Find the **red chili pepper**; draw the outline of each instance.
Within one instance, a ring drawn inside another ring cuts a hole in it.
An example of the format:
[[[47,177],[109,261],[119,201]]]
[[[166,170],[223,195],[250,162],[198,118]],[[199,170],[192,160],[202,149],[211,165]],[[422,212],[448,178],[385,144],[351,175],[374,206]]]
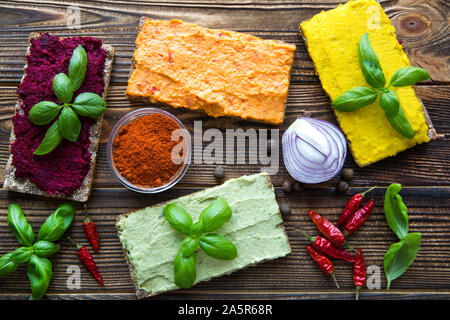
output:
[[[320,236],[313,237],[301,232],[301,234],[308,238],[311,242],[312,243],[314,248],[319,251],[333,258],[336,258],[344,260],[353,263],[354,261],[354,257],[349,253],[343,249],[335,246],[328,240]]]
[[[347,236],[351,234],[368,219],[369,216],[374,207],[374,203],[373,199],[370,199],[367,203],[352,216],[350,220],[348,220],[343,229],[344,231],[344,235]]]
[[[309,209],[308,213],[310,217],[316,226],[319,231],[329,240],[336,246],[340,247],[344,244],[345,240],[344,234],[333,224],[329,221],[321,216],[317,213]]]
[[[85,236],[90,243],[95,253],[98,253],[99,249],[99,236],[98,232],[94,223],[89,217],[87,212],[86,211],[86,216],[84,221],[82,224]]]
[[[359,293],[360,289],[364,287],[366,278],[366,273],[364,259],[362,253],[362,251],[359,247],[358,252],[355,256],[354,255],[355,260],[353,264],[353,280],[356,287],[356,299],[357,301],[359,297]]]
[[[86,268],[88,270],[101,286],[104,286],[104,283],[102,277],[98,271],[97,267],[89,251],[86,247],[80,245],[73,240],[69,237],[67,238],[77,247],[78,251],[77,253],[80,259]]]
[[[342,225],[352,217],[362,203],[366,194],[376,188],[376,186],[369,189],[362,193],[358,193],[353,196],[349,201],[342,212],[341,216],[336,224],[337,226],[341,226]]]
[[[330,276],[332,277],[335,283],[337,288],[339,288],[339,286],[334,273],[335,269],[334,266],[330,260],[324,255],[320,253],[314,249],[310,246],[306,247],[308,253],[325,275]]]

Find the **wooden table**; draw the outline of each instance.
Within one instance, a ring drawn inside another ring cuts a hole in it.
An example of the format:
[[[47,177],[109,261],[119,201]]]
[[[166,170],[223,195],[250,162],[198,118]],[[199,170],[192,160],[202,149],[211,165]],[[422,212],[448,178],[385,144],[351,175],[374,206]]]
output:
[[[135,299],[134,290],[114,226],[117,215],[197,191],[217,184],[213,176],[214,165],[192,165],[183,179],[173,189],[157,195],[145,195],[134,193],[121,186],[111,173],[107,163],[105,142],[114,123],[127,112],[147,105],[128,101],[124,95],[136,33],[136,26],[141,15],[162,19],[178,18],[210,28],[222,28],[244,32],[265,38],[282,40],[297,45],[283,130],[307,110],[312,116],[335,122],[328,99],[321,87],[304,44],[297,31],[300,22],[324,10],[332,9],[338,4],[337,0],[211,1],[186,0],[172,1],[0,1],[0,112],[1,118],[0,167],[5,167],[8,155],[8,143],[16,95],[16,87],[21,78],[28,34],[33,31],[48,31],[62,36],[85,35],[99,37],[117,49],[107,102],[108,106],[96,169],[92,195],[87,203],[91,217],[97,223],[101,238],[101,252],[94,256],[107,286],[101,288],[81,265],[74,248],[67,240],[60,241],[61,251],[51,258],[55,271],[47,295],[48,299]],[[360,299],[389,298],[411,299],[422,298],[450,298],[450,292],[450,144],[449,28],[448,21],[448,7],[441,0],[380,1],[392,21],[412,63],[428,70],[433,80],[418,84],[417,91],[429,111],[440,138],[363,169],[357,167],[351,156],[347,158],[346,167],[355,169],[348,196],[335,195],[336,178],[326,183],[308,187],[301,193],[285,194],[280,185],[290,178],[282,163],[279,173],[272,178],[279,204],[289,204],[293,212],[285,218],[285,226],[292,248],[292,255],[253,267],[197,285],[190,290],[181,290],[158,296],[153,299],[265,298],[276,299],[334,299],[353,298],[354,292],[350,265],[336,260],[336,275],[342,287],[339,291],[316,267],[305,251],[307,241],[298,234],[299,228],[312,234],[316,231],[306,213],[311,207],[335,222],[350,195],[374,185],[385,187],[393,181],[404,185],[401,193],[409,209],[411,231],[422,232],[423,242],[417,259],[405,274],[393,282],[391,290],[363,290]],[[396,238],[386,224],[382,207],[384,192],[383,187],[374,192],[377,206],[367,223],[349,241],[353,247],[362,246],[366,254],[366,264],[382,267],[383,255]],[[7,204],[14,202],[21,205],[35,231],[61,201],[3,191],[0,195],[0,254],[11,251],[18,246],[6,223]],[[235,119],[213,119],[198,113],[163,107],[179,117],[191,131],[195,120],[203,120],[203,128],[271,128]],[[26,299],[30,293],[25,265],[12,274],[0,279],[0,299]],[[226,179],[259,172],[260,166],[247,165],[225,165]],[[71,290],[66,286],[68,265],[81,266],[81,290]],[[68,234],[86,245],[81,226],[83,218],[82,204],[77,204],[77,215]],[[82,25],[80,30],[67,28],[67,9],[70,5],[80,7]],[[381,286],[385,288],[386,282],[382,271]],[[0,181],[5,173],[0,170]]]

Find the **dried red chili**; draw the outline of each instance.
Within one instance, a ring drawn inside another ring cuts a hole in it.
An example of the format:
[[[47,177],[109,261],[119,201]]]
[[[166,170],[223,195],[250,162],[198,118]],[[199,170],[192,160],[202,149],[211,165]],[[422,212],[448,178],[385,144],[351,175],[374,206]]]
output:
[[[306,247],[308,253],[325,275],[330,276],[332,277],[335,283],[337,288],[339,288],[339,285],[337,281],[334,273],[335,269],[334,266],[330,260],[324,255],[320,253],[310,246]]]
[[[311,242],[312,243],[314,248],[319,251],[333,258],[341,259],[352,263],[354,262],[354,259],[352,255],[343,249],[335,246],[328,240],[320,236],[313,237],[301,232],[301,234],[308,238]]]
[[[358,193],[353,196],[349,201],[343,210],[341,215],[337,223],[336,222],[337,227],[342,225],[349,220],[358,209],[359,207],[362,203],[366,194],[376,188],[376,186],[369,189],[362,193]]]
[[[86,247],[80,245],[73,240],[69,237],[67,238],[77,247],[78,251],[77,253],[80,259],[86,268],[88,270],[101,286],[105,286],[101,275],[98,270],[96,265],[89,251]]]
[[[90,218],[86,210],[86,216],[82,224],[84,233],[87,239],[90,243],[95,253],[98,253],[99,249],[99,235],[96,227],[94,223]]]
[[[369,216],[374,207],[374,203],[373,199],[370,199],[367,203],[352,216],[350,220],[348,220],[343,229],[344,230],[343,232],[345,236],[347,236],[351,234],[368,219]]]
[[[317,213],[312,210],[309,210],[308,213],[310,217],[316,226],[319,231],[329,240],[336,246],[340,247],[344,244],[345,240],[344,234],[333,224],[329,221],[321,216]]]
[[[364,287],[366,278],[366,273],[364,259],[362,253],[362,251],[359,247],[358,252],[355,256],[354,255],[355,260],[353,264],[353,280],[356,287],[356,300],[360,299],[359,298],[359,293],[360,289]]]

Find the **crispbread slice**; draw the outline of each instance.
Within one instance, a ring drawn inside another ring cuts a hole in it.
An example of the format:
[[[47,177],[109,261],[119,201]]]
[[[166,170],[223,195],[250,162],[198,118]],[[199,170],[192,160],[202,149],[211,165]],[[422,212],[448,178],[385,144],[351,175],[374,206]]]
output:
[[[51,195],[40,189],[32,182],[27,178],[16,177],[14,173],[15,172],[15,168],[12,164],[13,155],[11,153],[7,161],[5,178],[3,188],[7,190],[35,195],[71,200],[82,202],[87,201],[90,194],[95,166],[102,125],[103,115],[90,127],[90,142],[89,151],[91,154],[90,169],[88,173],[85,177],[80,188],[67,195],[62,193]],[[105,100],[112,71],[112,66],[115,49],[109,45],[103,44],[102,47],[107,53],[107,57],[105,61],[104,72],[104,91],[102,96]],[[39,33],[31,33],[29,37],[29,44],[27,48],[26,55],[29,54],[31,47],[31,40],[39,38],[42,35]],[[22,102],[20,98],[19,98],[15,106],[15,112],[20,114],[24,112],[21,110]],[[10,146],[15,140],[14,128],[12,128],[10,138]],[[25,71],[27,67],[27,63],[25,61],[24,74],[21,80],[21,83],[26,75]]]
[[[151,96],[145,96],[131,95],[126,91],[125,95],[129,100],[133,101],[144,102],[162,106],[169,106],[175,108],[185,108],[192,112],[197,112],[201,113],[208,114],[208,112],[202,109],[198,109],[190,108],[183,106],[174,106],[158,100]],[[261,119],[256,119],[251,117],[245,118],[235,115],[221,115],[218,117],[226,117],[238,119],[244,119],[251,122],[267,124],[274,125],[281,124],[270,121],[268,121]],[[142,30],[147,20],[151,20],[151,18],[144,16],[142,16],[139,21],[137,28],[138,35]],[[130,80],[136,68],[136,63],[133,55],[131,61],[131,65],[128,80]],[[285,42],[278,40],[271,40],[279,43],[286,44]],[[290,71],[288,73],[288,84],[290,81]],[[284,112],[286,107],[286,100],[284,103]],[[138,47],[137,44],[133,52],[135,52]],[[292,62],[290,67],[290,70],[292,69]],[[282,117],[284,118],[284,113]]]
[[[426,123],[429,129],[427,133],[427,134],[430,139],[430,140],[438,138],[437,137],[437,133],[426,108],[422,101],[418,95],[416,95],[418,100],[421,102],[424,115]],[[306,47],[308,50],[308,45],[306,37],[303,34],[301,27],[299,27],[299,32],[304,41]],[[314,69],[316,75],[319,76],[316,69]],[[304,21],[307,21],[311,19],[308,19]]]
[[[425,106],[420,98],[416,92],[416,97],[420,104],[422,108],[423,113],[425,122],[428,128],[426,134],[430,140],[438,138],[438,135],[432,122],[430,118],[427,110]],[[306,48],[310,54],[310,47],[308,44],[307,38],[305,36],[302,29],[302,24],[312,19],[313,17],[306,20],[301,23],[299,27],[299,32],[304,41]],[[383,160],[381,159],[362,164],[358,161],[356,155],[355,157],[354,150],[350,144],[350,150],[354,157],[353,157],[355,161],[358,166],[363,167],[370,165],[378,161]],[[315,74],[319,77],[319,75],[315,61],[313,61]],[[334,113],[336,114],[336,109],[332,108]],[[328,95],[328,91],[324,89],[325,93]],[[348,5],[351,1],[344,5]],[[414,85],[413,87],[414,91],[415,91]],[[407,149],[403,149],[405,150],[401,150],[404,151]],[[333,9],[329,11],[333,11]],[[331,101],[331,96],[330,99]]]
[[[292,251],[284,228],[283,222],[275,196],[273,186],[268,175],[263,173],[228,180],[224,184],[210,188],[146,208],[118,216],[116,226],[126,262],[129,268],[132,281],[136,288],[137,298],[144,298],[149,297],[178,288],[173,283],[163,290],[153,286],[150,280],[144,281],[146,288],[139,286],[136,276],[143,269],[137,269],[133,264],[133,258],[140,260],[149,252],[158,249],[158,240],[168,244],[164,248],[164,253],[171,255],[178,247],[183,237],[178,239],[177,232],[169,226],[162,212],[163,207],[169,203],[177,203],[181,201],[187,201],[188,205],[193,206],[205,207],[217,197],[223,196],[225,187],[233,193],[224,196],[229,203],[233,211],[233,217],[223,226],[217,232],[234,241],[238,249],[238,260],[245,247],[251,247],[256,244],[257,256],[253,257],[241,257],[245,262],[244,266],[238,267],[231,261],[224,261],[205,256],[201,251],[197,255],[197,283],[203,281],[239,270],[270,260],[285,256]],[[133,226],[130,231],[125,229],[129,226],[128,220],[141,217],[145,215],[150,219],[141,221],[138,227],[148,231],[145,236],[129,240],[128,235],[137,233]],[[261,200],[261,207],[249,212],[240,211],[239,204],[251,199],[254,197]],[[251,221],[257,223],[264,223],[264,232],[254,232],[252,224],[246,225],[241,219],[248,214],[251,215]],[[211,273],[207,278],[201,269],[204,263],[211,267]],[[156,261],[152,260],[155,264],[165,264],[164,259],[172,257],[164,256]],[[246,242],[245,230],[252,230],[251,239]],[[276,245],[269,250],[264,249],[271,240]],[[155,276],[156,280],[165,278],[167,274],[162,273]],[[195,222],[200,212],[190,212]],[[141,246],[141,250],[147,250],[139,253],[135,252],[137,246]],[[151,219],[157,219],[158,223],[149,225]],[[166,242],[159,237],[166,236],[170,238]],[[144,269],[159,267],[146,265]],[[254,187],[259,182],[262,187],[258,188]],[[147,235],[151,237],[152,241],[148,241]],[[148,213],[147,209],[154,210]],[[265,240],[265,244],[259,245]],[[150,289],[147,283],[151,284]],[[235,241],[235,237],[240,240]]]

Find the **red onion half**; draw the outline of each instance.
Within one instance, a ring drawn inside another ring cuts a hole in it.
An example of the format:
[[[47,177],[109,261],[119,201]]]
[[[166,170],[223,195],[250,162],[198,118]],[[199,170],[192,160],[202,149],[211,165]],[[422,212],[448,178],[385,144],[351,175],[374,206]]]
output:
[[[323,120],[304,117],[300,117],[283,133],[282,142],[283,159],[286,167],[291,176],[296,180],[303,183],[312,184],[327,181],[336,176],[342,169],[347,153],[347,143],[344,135],[335,125]]]

